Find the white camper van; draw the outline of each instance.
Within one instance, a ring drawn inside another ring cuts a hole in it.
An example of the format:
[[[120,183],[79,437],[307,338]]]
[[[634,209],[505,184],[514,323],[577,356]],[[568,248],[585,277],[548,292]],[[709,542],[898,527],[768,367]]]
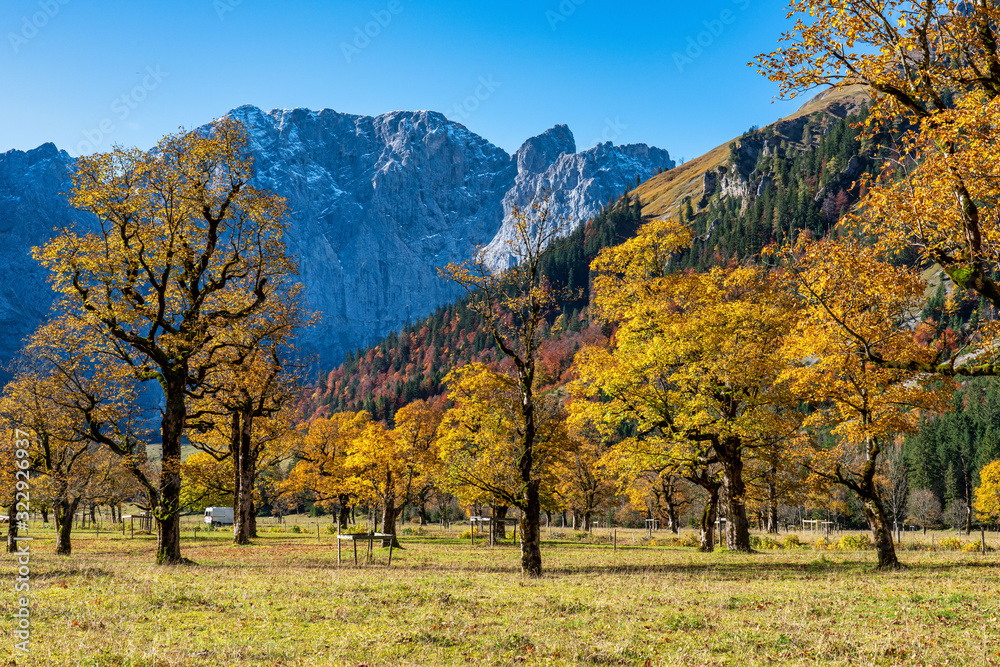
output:
[[[230,507],[210,507],[205,509],[204,523],[214,526],[234,525],[234,510]]]

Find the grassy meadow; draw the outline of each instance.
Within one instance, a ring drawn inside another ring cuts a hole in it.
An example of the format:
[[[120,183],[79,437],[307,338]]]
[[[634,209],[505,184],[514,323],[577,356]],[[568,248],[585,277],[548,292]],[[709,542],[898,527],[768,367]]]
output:
[[[315,519],[301,519],[302,533],[264,532],[252,547],[233,547],[229,531],[193,534],[193,522],[183,535],[183,552],[197,564],[171,568],[152,565],[155,537],[75,531],[72,557],[55,557],[53,530],[32,528],[32,649],[27,657],[14,651],[8,630],[0,664],[156,667],[238,665],[421,665],[1000,665],[1000,550],[987,553],[904,549],[905,571],[881,574],[873,569],[874,551],[817,550],[814,546],[763,550],[756,555],[700,554],[690,547],[668,545],[667,533],[656,533],[652,545],[642,532],[618,529],[618,550],[609,545],[607,528],[590,535],[553,531],[543,545],[545,577],[532,581],[520,579],[516,545],[472,545],[455,530],[423,529],[423,535],[400,534],[404,550],[394,550],[391,568],[387,568],[387,550],[375,548],[374,562],[356,568],[345,547],[345,564],[338,568],[336,542],[323,521],[318,541]],[[13,557],[3,558],[5,619],[13,612]],[[904,545],[930,544],[931,536],[904,536]],[[986,542],[1000,549],[995,532]]]

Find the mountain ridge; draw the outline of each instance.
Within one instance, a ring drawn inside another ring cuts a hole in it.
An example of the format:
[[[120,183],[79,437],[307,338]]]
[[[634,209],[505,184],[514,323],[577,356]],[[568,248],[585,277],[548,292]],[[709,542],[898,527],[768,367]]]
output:
[[[557,150],[541,150],[519,166],[517,159],[471,130],[436,111],[394,111],[374,116],[301,108],[266,111],[245,104],[226,113],[244,122],[257,170],[256,183],[288,199],[291,213],[286,243],[298,260],[308,308],[324,313],[321,324],[305,334],[302,347],[326,367],[339,362],[347,350],[370,342],[454,299],[458,289],[437,277],[436,267],[466,260],[509,228],[512,205],[522,205],[552,180],[568,186],[559,205],[570,230],[593,215],[603,202],[619,195],[632,181],[673,165],[666,151],[645,146],[621,147],[603,145],[578,154],[569,128],[560,124],[524,142],[523,146],[551,143]],[[30,257],[30,247],[44,244],[56,229],[84,221],[85,216],[71,209],[66,201],[74,159],[50,142],[30,151],[11,151],[0,156],[0,213],[6,214],[0,262],[9,271],[0,282],[0,356],[9,361],[26,335],[43,319],[54,297],[44,280],[44,273]],[[193,130],[210,132],[211,123]]]

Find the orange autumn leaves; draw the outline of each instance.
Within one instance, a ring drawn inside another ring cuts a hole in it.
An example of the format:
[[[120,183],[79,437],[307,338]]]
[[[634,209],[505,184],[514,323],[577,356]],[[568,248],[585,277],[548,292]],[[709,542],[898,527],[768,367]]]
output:
[[[327,418],[319,418],[304,427],[297,454],[298,462],[282,487],[285,493],[310,492],[319,506],[329,507],[339,504],[346,498],[353,504],[358,502],[380,504],[390,501],[398,508],[413,501],[425,486],[432,485],[438,474],[436,432],[442,416],[440,407],[417,400],[397,412],[395,428],[389,429],[382,424],[374,421],[366,411],[337,413]]]

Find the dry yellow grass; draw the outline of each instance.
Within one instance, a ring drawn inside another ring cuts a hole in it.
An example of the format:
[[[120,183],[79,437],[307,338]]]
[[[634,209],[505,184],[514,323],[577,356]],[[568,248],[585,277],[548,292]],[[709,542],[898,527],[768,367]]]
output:
[[[402,536],[405,551],[394,551],[392,569],[386,569],[386,551],[377,549],[374,565],[337,567],[334,539],[324,532],[319,543],[311,525],[300,535],[266,533],[251,547],[232,547],[225,532],[184,538],[184,553],[198,565],[168,568],[152,565],[153,538],[122,539],[120,535],[78,534],[71,558],[54,556],[50,531],[34,530],[31,660],[15,654],[8,636],[8,664],[154,667],[236,665],[853,665],[1000,664],[1000,565],[996,551],[985,556],[962,552],[903,552],[909,570],[887,574],[874,571],[872,552],[820,552],[811,548],[769,551],[754,555],[699,554],[688,548],[641,546],[641,535],[619,531],[620,548],[569,539],[544,543],[545,578],[525,582],[518,576],[516,547],[507,545],[491,548],[435,533],[428,537]],[[4,612],[12,612],[12,559],[4,559]]]

